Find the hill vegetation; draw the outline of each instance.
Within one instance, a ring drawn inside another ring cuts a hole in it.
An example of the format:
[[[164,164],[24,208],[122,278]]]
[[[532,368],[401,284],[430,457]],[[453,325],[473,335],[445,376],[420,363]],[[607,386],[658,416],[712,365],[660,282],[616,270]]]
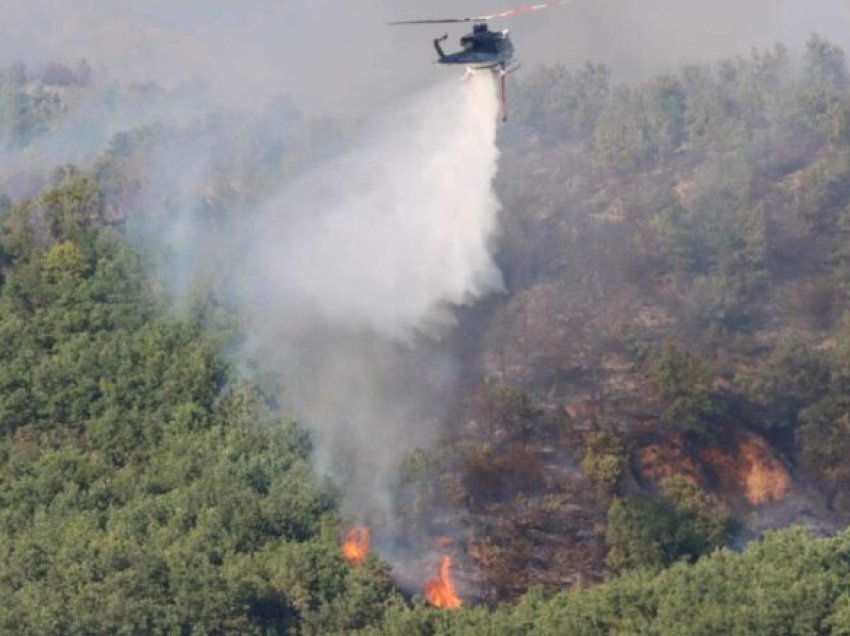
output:
[[[238,382],[219,352],[229,334],[205,323],[203,316],[173,317],[144,260],[132,251],[116,229],[102,223],[102,199],[92,178],[63,168],[50,189],[7,212],[2,224],[5,265],[0,306],[0,534],[0,631],[8,633],[215,633],[260,630],[282,633],[295,629],[323,633],[367,625],[380,617],[385,602],[395,594],[386,567],[374,560],[362,569],[350,569],[339,555],[335,492],[313,480],[309,463],[310,441],[304,430],[275,416],[257,389]]]
[[[850,278],[850,79],[842,50],[815,35],[798,65],[782,47],[712,64],[690,66],[631,87],[613,86],[605,66],[539,68],[524,81],[514,121],[502,131],[503,156],[497,185],[504,207],[500,257],[509,293],[463,313],[456,337],[467,353],[465,398],[439,445],[410,457],[403,485],[417,506],[403,512],[411,525],[441,509],[463,521],[471,536],[455,547],[459,575],[477,584],[479,605],[450,612],[436,610],[394,588],[388,567],[373,554],[362,567],[350,567],[341,556],[338,493],[310,472],[310,436],[295,423],[283,421],[270,394],[239,376],[224,354],[241,336],[226,310],[201,294],[185,314],[175,315],[145,251],[129,244],[123,229],[134,220],[144,155],[175,133],[150,127],[117,135],[92,168],[59,167],[41,192],[20,200],[0,199],[0,595],[0,630],[18,633],[335,633],[689,633],[850,633],[850,536],[846,532],[850,478],[850,360],[847,291]],[[327,131],[302,120],[282,134],[272,153],[257,154],[257,129],[228,118],[205,124],[234,130],[203,205],[210,220],[296,170],[329,143]],[[0,72],[0,146],[10,153],[42,140],[62,125],[63,103],[98,90],[86,69],[55,65],[35,74],[15,65]],[[801,529],[763,532],[792,522],[806,524],[820,539]]]

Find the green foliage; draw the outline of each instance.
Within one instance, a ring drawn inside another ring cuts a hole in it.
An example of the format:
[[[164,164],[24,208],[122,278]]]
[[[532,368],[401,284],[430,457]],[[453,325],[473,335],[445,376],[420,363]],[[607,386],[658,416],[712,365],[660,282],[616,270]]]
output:
[[[721,407],[712,395],[708,370],[690,353],[668,342],[650,364],[650,376],[655,388],[665,405],[662,415],[665,422],[683,431],[704,434],[710,433],[711,427],[721,411]]]
[[[819,352],[813,350],[810,346],[798,341],[790,341],[782,344],[744,380],[745,393],[759,408],[759,424],[766,428],[797,426],[801,409],[816,402],[826,395],[829,387],[830,375],[828,360]]]
[[[631,569],[646,569],[655,570],[665,567],[682,558],[693,560],[725,544],[728,538],[730,527],[730,512],[718,499],[678,476],[665,481],[662,486],[660,499],[629,500],[615,498],[609,507],[606,540],[608,551],[606,563],[615,572]]]
[[[590,435],[585,440],[584,456],[581,463],[582,473],[595,484],[599,495],[603,500],[613,495],[619,483],[628,464],[628,457],[621,440],[610,432],[598,432]]]
[[[846,460],[850,451],[850,414],[847,409],[850,404],[846,397],[830,396],[800,411],[801,424],[797,438],[802,464],[810,473],[823,481],[829,488],[830,498],[842,508],[850,507],[850,498],[840,492],[845,490],[850,483],[850,466]],[[835,497],[842,494],[836,502]]]
[[[720,549],[729,532],[728,512],[717,499],[682,480],[668,480],[654,499],[613,498],[608,514],[609,565],[625,573],[594,589],[553,595],[533,590],[516,605],[443,612],[401,599],[377,558],[354,570],[340,560],[334,496],[310,477],[308,438],[296,425],[278,421],[251,387],[235,385],[200,310],[191,321],[171,318],[143,260],[106,224],[129,216],[147,177],[144,168],[161,148],[179,147],[197,131],[218,140],[200,207],[210,218],[250,204],[332,146],[337,133],[323,121],[299,121],[286,106],[287,116],[256,124],[236,114],[214,117],[186,133],[155,126],[115,136],[91,177],[69,166],[58,170],[47,192],[16,205],[0,196],[0,548],[0,631],[27,633],[301,633],[338,633],[360,628],[387,633],[585,634],[850,633],[849,537],[815,541],[796,531],[770,535],[738,556]],[[786,341],[739,384],[753,409],[748,421],[782,433],[797,466],[823,484],[835,508],[847,508],[850,342],[845,327],[833,328],[848,284],[850,89],[844,53],[818,35],[808,43],[801,75],[795,77],[783,47],[682,70],[625,88],[615,88],[605,65],[545,67],[526,77],[515,110],[519,142],[505,153],[531,177],[506,164],[517,218],[511,241],[530,278],[556,276],[563,270],[592,285],[627,274],[653,310],[661,296],[678,322],[669,328],[735,347],[719,338],[757,326],[771,314],[780,328],[785,290],[805,289],[815,274],[823,285],[804,298],[811,316],[831,315],[813,329],[832,331],[836,347],[789,344],[772,323],[767,334]],[[556,430],[526,393],[492,383],[480,394],[474,419],[488,441],[469,446],[460,468],[432,483],[455,503],[492,503],[511,494],[535,495],[547,478],[534,445]],[[626,345],[638,365],[646,362],[667,424],[689,433],[710,434],[723,413],[705,364],[673,345],[649,355],[659,323],[649,311]],[[63,96],[90,85],[91,69],[49,65],[39,74],[17,65],[0,70],[0,146],[15,151],[50,133],[67,107]],[[626,453],[618,438],[604,432],[589,437],[581,468],[606,498],[622,493]],[[403,466],[406,485],[429,484],[429,473],[446,464],[418,452]],[[413,501],[410,506],[423,520],[430,509]],[[161,95],[151,87],[138,89],[139,98]]]
[[[697,276],[685,298],[684,317],[686,323],[693,333],[714,337],[723,336],[747,324],[749,307],[746,301],[746,282],[739,278],[720,275]]]
[[[652,140],[648,122],[642,105],[637,97],[628,88],[616,91],[606,109],[601,114],[595,128],[594,139],[594,159],[599,168],[610,174],[623,174],[648,165],[658,154]]]
[[[695,557],[718,547],[725,545],[732,529],[732,521],[728,507],[714,495],[707,492],[678,475],[665,480],[661,486],[661,496],[675,507],[679,518],[680,532],[686,539],[682,541],[683,548],[681,552]]]
[[[613,91],[606,106],[601,112],[595,126],[593,143],[594,159],[596,166],[609,174],[622,175],[668,160],[678,151],[687,138],[686,127],[686,94],[682,83],[674,76],[663,76],[658,79],[648,83],[636,91],[623,88]]]
[[[687,138],[686,127],[686,94],[682,84],[675,76],[662,76],[647,85],[644,101],[644,107],[646,115],[647,135],[651,141],[656,159],[662,162],[671,158],[680,148]]]
[[[838,508],[847,509],[850,503],[844,492],[850,483],[850,473],[846,466],[850,446],[848,434],[850,423],[846,414],[850,411],[850,347],[846,342],[850,327],[845,318],[836,335],[840,344],[830,350],[815,349],[811,345],[798,341],[783,343],[755,369],[742,377],[745,394],[757,409],[753,416],[756,423],[765,428],[785,429],[794,433],[796,457],[802,467],[825,487],[830,502]]]
[[[838,228],[840,214],[850,202],[850,153],[842,152],[814,163],[801,174],[799,213],[809,227],[810,231],[831,232]]]
[[[818,35],[812,35],[807,44],[805,58],[804,79],[799,91],[799,99],[803,120],[806,125],[823,134],[826,138],[835,143],[843,143],[850,139],[850,131],[846,98],[850,89],[850,76],[847,69],[844,52],[838,47]]]
[[[850,593],[850,536],[846,532],[832,539],[812,539],[801,528],[771,533],[739,554],[720,549],[693,564],[679,563],[668,569],[653,573],[643,570],[629,572],[595,588],[548,595],[541,590],[532,590],[514,606],[502,606],[492,613],[478,607],[454,612],[441,612],[425,606],[391,606],[382,625],[363,631],[367,634],[529,634],[619,634],[687,634],[692,635],[803,634],[848,633],[848,600]]]
[[[527,439],[539,430],[541,412],[534,405],[528,395],[520,389],[497,382],[487,381],[484,386],[480,396],[477,410],[479,415],[490,434],[490,438],[511,439]]]
[[[0,594],[0,631],[20,633],[268,633],[345,631],[376,622],[395,595],[386,568],[375,560],[357,571],[344,564],[338,549],[339,530],[332,494],[314,483],[309,464],[310,441],[297,426],[277,420],[252,388],[228,382],[228,370],[218,353],[217,341],[199,322],[169,317],[143,262],[114,231],[100,225],[98,193],[91,180],[70,169],[60,173],[54,188],[14,209],[2,221],[4,247],[13,257],[0,292]]]
[[[562,65],[544,66],[539,69],[525,82],[525,86],[518,93],[520,97],[516,109],[516,119],[537,133],[543,143],[548,144],[570,141],[586,140],[592,137],[599,114],[607,102],[610,90],[610,70],[605,65],[588,63],[577,72],[570,72]]]
[[[608,522],[606,532],[606,544],[608,548],[606,563],[613,571],[618,572],[627,569],[658,569],[673,562],[678,555],[677,524],[676,511],[668,502],[661,500],[628,500],[615,497],[608,509]]]

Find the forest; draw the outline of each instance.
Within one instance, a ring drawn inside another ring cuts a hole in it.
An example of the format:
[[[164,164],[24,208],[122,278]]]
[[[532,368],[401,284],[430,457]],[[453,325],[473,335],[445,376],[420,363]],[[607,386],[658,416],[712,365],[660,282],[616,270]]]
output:
[[[154,126],[116,132],[93,162],[51,164],[23,188],[0,163],[0,292],[0,597],[0,632],[23,634],[157,633],[618,634],[850,634],[850,362],[850,75],[842,49],[814,34],[799,58],[782,47],[673,70],[636,84],[616,85],[604,64],[524,70],[510,122],[498,132],[501,157],[495,186],[502,204],[497,255],[506,291],[460,312],[451,337],[465,351],[462,394],[436,444],[406,457],[398,489],[404,526],[417,527],[440,515],[466,529],[449,546],[463,606],[439,610],[419,591],[398,586],[379,550],[351,564],[339,548],[348,526],[339,485],[314,473],[310,430],[281,409],[268,380],[231,354],[247,337],[234,312],[210,290],[194,289],[187,306],[176,312],[156,261],[170,256],[158,245],[133,239],[139,225],[156,228],[170,208],[139,197],[150,156],[181,142],[180,132]],[[211,223],[329,154],[351,131],[277,103],[281,125],[272,132],[230,112],[198,125],[227,132],[201,210]],[[99,86],[86,64],[13,65],[0,68],[0,156],[23,156],[63,129],[70,106],[108,93],[108,103],[158,104],[166,90],[152,85]]]

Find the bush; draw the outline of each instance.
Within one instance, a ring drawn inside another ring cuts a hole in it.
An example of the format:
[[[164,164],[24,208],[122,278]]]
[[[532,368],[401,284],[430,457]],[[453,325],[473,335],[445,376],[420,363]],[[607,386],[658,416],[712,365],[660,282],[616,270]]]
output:
[[[722,411],[721,406],[711,394],[708,370],[690,353],[668,343],[650,364],[650,376],[654,386],[664,404],[662,419],[668,424],[682,431],[702,435],[711,434],[713,425]]]
[[[601,432],[592,434],[585,439],[584,456],[581,463],[582,473],[596,486],[598,495],[604,500],[613,495],[623,475],[628,463],[628,457],[620,439],[610,432]]]

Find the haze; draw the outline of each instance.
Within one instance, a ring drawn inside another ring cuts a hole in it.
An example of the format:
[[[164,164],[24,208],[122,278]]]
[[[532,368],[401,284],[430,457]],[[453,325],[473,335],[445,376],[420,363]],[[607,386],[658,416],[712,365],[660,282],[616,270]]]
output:
[[[509,7],[511,0],[434,0],[426,5],[412,0],[375,0],[355,3],[337,0],[201,0],[131,2],[127,0],[11,0],[4,3],[4,37],[0,45],[0,59],[28,62],[89,60],[102,77],[176,83],[199,80],[211,84],[217,97],[227,105],[248,106],[279,94],[292,95],[301,106],[323,114],[362,114],[451,72],[434,66],[431,39],[448,31],[453,42],[463,33],[464,25],[387,27],[388,20],[476,15]],[[496,23],[499,28],[511,27],[524,66],[560,62],[576,67],[588,59],[609,63],[618,79],[641,77],[665,67],[697,59],[746,52],[753,46],[768,46],[779,40],[794,48],[814,30],[845,46],[850,32],[850,7],[840,0],[767,0],[704,2],[693,0],[579,0],[573,4]]]

